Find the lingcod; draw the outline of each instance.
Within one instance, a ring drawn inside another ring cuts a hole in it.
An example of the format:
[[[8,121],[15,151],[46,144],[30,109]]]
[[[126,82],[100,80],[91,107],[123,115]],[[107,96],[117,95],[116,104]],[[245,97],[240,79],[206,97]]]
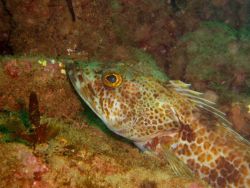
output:
[[[190,85],[180,81],[170,79],[153,61],[142,60],[129,60],[121,62],[103,62],[94,60],[83,62],[77,62],[69,64],[66,68],[68,76],[77,92],[84,101],[106,125],[113,132],[132,141],[137,146],[142,150],[153,154],[159,157],[165,157],[170,163],[174,163],[173,156],[178,160],[186,164],[192,172],[207,182],[213,187],[250,187],[250,143],[233,130],[230,126],[231,123],[226,119],[225,114],[216,108],[214,103],[204,98],[203,94],[192,90]]]

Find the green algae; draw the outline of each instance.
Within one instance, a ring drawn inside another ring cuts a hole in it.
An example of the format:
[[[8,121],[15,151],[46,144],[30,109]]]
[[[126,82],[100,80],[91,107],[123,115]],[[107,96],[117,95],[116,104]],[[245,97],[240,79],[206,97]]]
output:
[[[186,72],[187,78],[191,78],[196,80],[200,80],[208,82],[210,88],[220,92],[224,95],[227,95],[227,99],[237,95],[239,91],[245,97],[249,91],[248,91],[250,79],[248,75],[250,75],[250,63],[249,65],[250,58],[249,54],[250,46],[250,31],[246,28],[244,28],[237,30],[223,23],[217,22],[203,22],[196,31],[186,34],[181,40],[181,42],[186,44],[186,49],[189,62],[187,63]],[[245,81],[237,81],[237,76],[241,75],[245,76]]]
[[[155,60],[151,55],[141,50],[137,49],[133,49],[133,51],[135,58],[138,62],[143,62],[147,65],[148,69],[152,75],[152,77],[157,78],[155,79],[162,81],[160,82],[165,82],[169,79],[165,73],[160,69]]]
[[[243,41],[249,42],[250,40],[250,27],[243,27],[245,28],[241,28],[239,34],[240,40]]]
[[[22,132],[26,129],[20,118],[19,114],[15,112],[11,112],[5,111],[0,113],[0,141],[3,142],[18,142],[26,144],[28,144],[28,142],[18,137],[14,136],[17,132]]]
[[[122,7],[119,1],[117,0],[112,0],[110,1],[111,3],[111,8],[115,11],[117,11],[121,9]]]

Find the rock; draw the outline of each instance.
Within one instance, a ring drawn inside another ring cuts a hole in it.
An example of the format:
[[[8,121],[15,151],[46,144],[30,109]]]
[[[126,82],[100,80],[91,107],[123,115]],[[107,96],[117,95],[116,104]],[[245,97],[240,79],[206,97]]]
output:
[[[250,135],[250,116],[247,108],[242,106],[240,103],[236,103],[231,106],[231,111],[230,109],[229,116],[230,118],[233,123],[233,125],[234,129],[238,131],[242,135],[246,137],[249,137]]]

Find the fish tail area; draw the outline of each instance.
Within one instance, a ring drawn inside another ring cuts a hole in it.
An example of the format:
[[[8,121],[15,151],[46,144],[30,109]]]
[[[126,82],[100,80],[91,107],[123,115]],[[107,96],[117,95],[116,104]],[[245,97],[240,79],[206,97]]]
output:
[[[225,124],[219,119],[214,119],[209,116],[202,117],[201,115],[198,119],[192,122],[192,125],[188,125],[182,124],[179,136],[179,142],[174,149],[175,155],[190,167],[191,170],[210,183],[214,187],[250,187],[250,143]]]

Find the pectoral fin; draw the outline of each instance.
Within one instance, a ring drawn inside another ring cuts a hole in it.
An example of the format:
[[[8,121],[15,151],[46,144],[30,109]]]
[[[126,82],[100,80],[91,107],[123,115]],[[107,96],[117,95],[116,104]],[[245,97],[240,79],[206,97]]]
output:
[[[166,159],[170,166],[170,167],[176,176],[177,176],[193,177],[194,176],[192,172],[185,163],[176,157],[171,150],[166,148],[165,150],[163,146],[163,148],[165,156]]]
[[[175,156],[168,144],[164,144],[159,142],[158,138],[155,138],[150,141],[142,142],[137,142],[134,144],[144,152],[153,156],[163,157],[165,161],[167,161],[174,175],[178,176],[191,177],[189,178],[193,177],[193,175],[191,171],[187,166],[186,164],[185,164],[179,159]],[[154,147],[150,147],[153,145],[154,145]]]

